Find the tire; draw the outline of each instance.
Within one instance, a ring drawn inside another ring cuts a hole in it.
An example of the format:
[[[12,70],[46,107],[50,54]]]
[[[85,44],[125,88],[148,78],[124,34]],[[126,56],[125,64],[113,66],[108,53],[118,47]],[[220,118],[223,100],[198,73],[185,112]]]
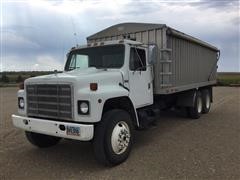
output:
[[[111,166],[119,164],[125,161],[128,157],[131,150],[132,145],[133,133],[133,126],[131,118],[128,112],[119,109],[115,109],[113,110],[107,111],[103,116],[100,122],[95,126],[95,130],[93,144],[95,157],[97,161],[104,165]],[[120,145],[119,141],[123,141],[121,142],[126,144],[122,144],[122,148],[119,148]]]
[[[202,97],[203,105],[202,112],[203,114],[207,114],[210,110],[211,106],[211,98],[210,91],[207,89],[203,89],[201,93],[202,93]]]
[[[25,133],[26,137],[30,143],[40,148],[45,148],[53,146],[57,144],[61,139],[62,138],[46,135],[32,132],[28,132],[26,131]]]
[[[201,115],[202,111],[202,100],[201,93],[198,91],[197,90],[194,100],[194,105],[193,107],[189,107],[187,108],[188,114],[189,117],[193,119],[199,119]]]

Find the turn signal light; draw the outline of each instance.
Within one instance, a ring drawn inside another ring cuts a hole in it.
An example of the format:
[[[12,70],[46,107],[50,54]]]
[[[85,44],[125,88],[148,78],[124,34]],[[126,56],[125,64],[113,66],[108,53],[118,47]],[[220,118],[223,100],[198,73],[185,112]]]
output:
[[[90,83],[90,90],[95,91],[98,89],[98,84],[96,83]]]

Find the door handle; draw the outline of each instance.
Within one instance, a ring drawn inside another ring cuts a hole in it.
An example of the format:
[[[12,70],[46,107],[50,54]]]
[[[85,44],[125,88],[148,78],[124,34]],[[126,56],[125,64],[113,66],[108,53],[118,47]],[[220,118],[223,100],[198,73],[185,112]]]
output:
[[[151,83],[148,83],[148,89],[152,88],[151,87]]]

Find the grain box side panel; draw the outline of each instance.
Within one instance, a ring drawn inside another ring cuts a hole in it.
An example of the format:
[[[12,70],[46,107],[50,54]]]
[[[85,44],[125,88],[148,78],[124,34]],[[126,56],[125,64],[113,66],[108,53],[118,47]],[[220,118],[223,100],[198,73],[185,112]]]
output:
[[[147,44],[148,42],[148,31],[144,31],[140,33],[142,33],[142,42],[141,40],[142,43]]]
[[[173,59],[172,68],[173,74],[172,81],[173,87],[176,87],[185,85],[198,83],[207,82],[212,70],[216,63],[216,55],[217,55],[216,51],[210,49],[206,47],[200,45],[196,43],[191,42],[187,40],[178,38],[170,35],[169,39],[171,48],[172,48],[172,61]],[[210,80],[214,80],[216,73],[214,69],[213,74],[213,78]]]
[[[142,40],[142,33],[141,32],[137,32],[136,34],[135,32],[136,41],[141,42]]]

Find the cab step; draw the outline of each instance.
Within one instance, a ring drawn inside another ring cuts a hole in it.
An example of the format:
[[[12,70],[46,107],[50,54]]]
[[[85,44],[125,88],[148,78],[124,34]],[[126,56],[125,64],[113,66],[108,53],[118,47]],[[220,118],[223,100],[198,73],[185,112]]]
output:
[[[150,127],[150,126],[154,126],[156,125],[156,121],[159,116],[160,112],[160,110],[156,108],[152,109],[149,108],[145,109],[141,109],[137,111],[138,115],[139,123],[140,124],[138,129],[146,129]]]

